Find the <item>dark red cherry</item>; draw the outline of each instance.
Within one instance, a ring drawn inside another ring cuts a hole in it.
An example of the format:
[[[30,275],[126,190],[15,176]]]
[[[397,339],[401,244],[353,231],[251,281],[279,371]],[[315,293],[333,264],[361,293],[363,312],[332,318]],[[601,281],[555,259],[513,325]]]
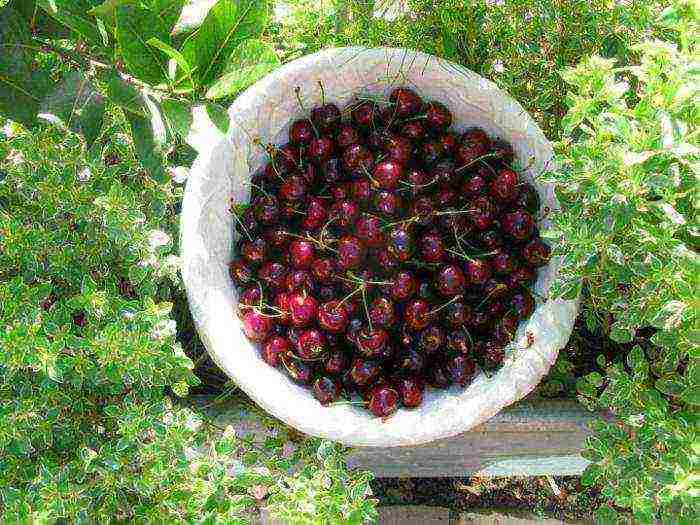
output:
[[[302,269],[310,267],[310,266],[314,260],[315,254],[314,244],[312,242],[305,239],[294,239],[289,246],[289,263],[293,268]]]
[[[366,251],[365,247],[358,237],[348,236],[344,236],[339,241],[337,246],[338,256],[338,262],[342,269],[349,269],[356,268],[361,264],[365,257]]]
[[[510,310],[516,314],[519,319],[525,319],[530,317],[534,310],[534,300],[530,292],[523,288],[521,291],[513,295],[510,302]]]
[[[305,361],[316,360],[327,350],[326,343],[324,334],[320,331],[316,329],[307,329],[300,332],[298,339],[296,342],[295,349],[296,356]]]
[[[409,169],[406,174],[407,183],[410,190],[413,195],[417,195],[428,191],[436,180],[420,169]]]
[[[338,400],[342,389],[340,381],[338,379],[325,376],[320,376],[313,382],[313,389],[314,397],[318,400],[321,405],[326,406]]]
[[[413,147],[412,142],[404,137],[394,136],[390,136],[385,140],[383,150],[387,157],[387,160],[394,160],[405,166],[411,159]]]
[[[494,250],[503,246],[503,239],[500,233],[494,230],[488,230],[481,233],[478,237],[479,242],[485,249],[490,250]]]
[[[334,104],[325,104],[325,105],[318,107],[312,109],[310,114],[311,120],[316,128],[321,133],[329,133],[333,131],[341,121],[341,113],[338,107]]]
[[[271,195],[262,195],[255,198],[251,205],[254,211],[253,212],[256,220],[262,224],[270,224],[277,221],[279,214],[279,204],[277,198]]]
[[[409,271],[399,271],[394,277],[392,285],[390,286],[389,290],[393,299],[397,301],[404,301],[410,298],[415,294],[417,286],[416,280],[413,274]]]
[[[433,140],[422,143],[420,150],[420,157],[423,164],[426,168],[431,168],[442,156],[444,152],[442,145],[439,141]]]
[[[443,103],[432,101],[427,103],[424,109],[425,115],[426,115],[425,122],[428,128],[435,132],[440,131],[444,131],[452,125],[452,115],[448,108]]]
[[[493,223],[496,212],[496,208],[490,199],[483,197],[478,197],[469,202],[469,217],[477,229],[482,231],[488,229]]]
[[[551,257],[551,248],[539,238],[535,238],[525,245],[522,250],[522,256],[525,261],[530,267],[537,268],[546,265],[549,261]]]
[[[289,302],[290,294],[285,292],[281,292],[276,294],[273,302],[273,306],[275,310],[275,320],[278,324],[285,325],[289,324],[291,320],[291,316]]]
[[[404,124],[401,128],[400,134],[405,137],[409,139],[414,141],[418,141],[422,140],[426,135],[426,131],[425,127],[422,122],[416,120],[410,121]]]
[[[416,223],[422,226],[427,226],[432,224],[434,216],[434,207],[432,199],[427,196],[421,196],[415,199],[409,210],[409,217],[416,217]]]
[[[363,214],[355,221],[355,235],[369,247],[378,247],[384,244],[385,238],[383,233],[381,220],[373,215]]]
[[[443,330],[434,324],[433,326],[429,326],[422,331],[419,337],[419,345],[422,350],[429,354],[435,353],[439,351],[445,342],[445,336]]]
[[[422,99],[413,90],[406,88],[395,88],[390,94],[389,99],[392,104],[396,115],[403,118],[415,115],[419,112],[422,106]]]
[[[343,178],[343,174],[341,168],[341,161],[337,158],[332,158],[320,165],[321,180],[328,185],[333,185]],[[313,167],[313,164],[309,165]]]
[[[487,179],[481,174],[477,173],[468,177],[464,182],[461,187],[462,191],[466,196],[473,197],[481,195],[485,193],[487,186]]]
[[[492,370],[502,365],[505,358],[505,352],[502,344],[492,340],[488,340],[484,345],[483,356],[484,367],[487,369]]]
[[[393,134],[387,128],[381,127],[375,129],[368,134],[367,139],[367,145],[371,150],[375,152],[379,152],[383,150],[385,143]]]
[[[374,163],[374,158],[371,152],[362,144],[351,144],[343,150],[342,157],[342,167],[349,173],[356,176],[371,173]]]
[[[466,285],[465,277],[461,269],[457,266],[453,264],[449,264],[441,267],[436,275],[435,281],[436,287],[443,296],[450,297],[463,293]]]
[[[426,379],[429,385],[435,388],[441,389],[445,389],[449,387],[451,383],[451,376],[442,365],[435,363],[426,370]]]
[[[407,303],[404,309],[404,320],[408,329],[415,331],[421,330],[429,324],[432,317],[429,303],[423,299],[413,299]]]
[[[525,210],[515,210],[515,211],[507,213],[501,218],[501,227],[504,232],[511,237],[517,240],[523,241],[531,237],[533,234],[535,227],[535,222],[532,216]]]
[[[448,155],[453,155],[457,145],[459,141],[454,133],[447,132],[443,134],[438,137],[438,141],[442,147],[443,151]]]
[[[431,177],[438,181],[438,183],[449,186],[455,184],[458,180],[459,176],[456,171],[454,162],[449,159],[441,159],[433,167],[430,173]],[[455,197],[443,206],[455,204],[456,196],[451,188],[446,188],[441,191],[452,191]]]
[[[329,301],[333,299],[337,296],[338,290],[333,286],[325,285],[321,285],[316,289],[316,293],[320,301],[325,302]]]
[[[313,262],[310,269],[314,279],[318,282],[327,285],[331,285],[336,281],[339,269],[336,259],[329,257],[317,259]]]
[[[318,306],[318,304],[315,298],[307,293],[303,292],[297,292],[289,295],[289,307],[291,324],[296,327],[304,327],[309,325],[315,320]]]
[[[240,216],[236,222],[236,229],[238,233],[243,233],[242,230],[244,230],[251,234],[256,231],[259,225],[255,216],[255,211],[252,206],[249,206],[244,212],[241,217]]]
[[[520,192],[512,203],[512,205],[515,209],[520,208],[524,209],[532,214],[537,214],[540,208],[540,198],[536,189],[530,183],[522,183],[520,186]]]
[[[365,208],[369,203],[372,192],[371,184],[368,178],[362,177],[352,181],[350,186],[351,190],[351,195],[355,202]]]
[[[476,310],[473,314],[470,321],[470,328],[480,333],[486,332],[492,324],[492,320],[490,316],[485,312]]]
[[[361,141],[361,137],[359,133],[355,127],[350,124],[346,123],[340,125],[336,138],[336,142],[339,147],[343,149],[352,144],[359,144]]]
[[[381,386],[377,386],[372,389],[369,397],[368,408],[374,416],[385,418],[395,413],[398,408],[399,397],[395,389],[383,385]]]
[[[356,345],[359,353],[367,358],[374,359],[378,358],[387,343],[389,336],[387,332],[382,328],[365,326],[359,330],[356,340]]]
[[[505,203],[513,201],[517,196],[519,192],[519,179],[516,172],[508,168],[502,168],[491,181],[489,188],[489,195],[498,201]]]
[[[280,290],[284,287],[287,270],[283,264],[275,261],[267,261],[258,270],[257,275],[259,280],[260,280],[270,289],[274,291]]]
[[[351,118],[357,125],[363,128],[370,128],[374,123],[379,111],[377,104],[372,101],[366,100],[356,104],[351,111]]]
[[[353,226],[355,221],[359,215],[360,209],[357,203],[351,200],[347,200],[336,201],[331,207],[330,211],[331,217],[335,217],[334,223],[343,228],[347,229]]]
[[[497,249],[494,254],[490,257],[490,264],[495,274],[504,275],[514,272],[517,267],[517,260],[512,254],[502,249]]]
[[[467,142],[480,144],[487,148],[491,145],[491,141],[485,131],[480,128],[474,127],[465,130],[460,137],[460,142]]]
[[[500,139],[495,139],[491,144],[491,153],[498,159],[507,164],[512,163],[514,158],[514,152],[512,146],[504,141]]]
[[[341,350],[334,350],[328,354],[324,361],[324,368],[327,373],[336,375],[340,375],[348,369],[349,365],[349,361],[345,352]]]
[[[277,168],[282,168],[284,173],[294,171],[299,165],[301,161],[301,152],[298,147],[292,144],[286,144],[278,148],[274,153],[274,161]]]
[[[257,237],[250,241],[245,241],[241,248],[241,253],[244,259],[249,263],[254,265],[259,264],[265,259],[267,248],[267,243],[263,237]]]
[[[416,376],[400,376],[394,380],[399,397],[403,406],[407,408],[415,408],[421,405],[423,398],[423,393],[425,388],[424,381]]]
[[[306,290],[307,291],[313,290],[314,284],[311,273],[306,270],[295,270],[288,272],[285,278],[285,283],[284,288],[288,293]]]
[[[247,309],[241,316],[243,330],[247,338],[255,342],[261,342],[266,339],[272,327],[272,322],[270,318],[255,308]]]
[[[530,285],[537,279],[537,275],[533,269],[527,266],[521,266],[512,274],[517,282],[518,284],[526,286]]]
[[[458,328],[468,323],[472,314],[471,307],[461,300],[451,301],[441,312],[442,319],[446,326],[453,328]]]
[[[465,263],[465,268],[466,278],[470,284],[478,286],[486,282],[491,276],[491,268],[488,262],[482,259],[471,259]]]
[[[390,329],[397,323],[397,316],[394,304],[391,300],[385,297],[377,297],[372,303],[369,309],[369,319],[373,326],[377,327]]]
[[[447,346],[449,350],[460,354],[467,355],[471,353],[471,339],[467,331],[462,329],[458,329],[449,333],[447,337]]]
[[[320,199],[316,197],[311,197],[306,200],[306,210],[305,215],[301,223],[301,227],[305,230],[312,231],[317,230],[325,224],[328,218],[328,211],[324,202]]]
[[[311,384],[313,377],[315,368],[313,362],[305,362],[294,357],[293,352],[288,352],[282,355],[281,360],[289,376],[294,382],[305,385]]]
[[[253,306],[260,305],[262,299],[261,288],[256,285],[251,285],[242,292],[239,297],[239,304],[242,305]]]
[[[517,328],[517,321],[514,327],[509,319],[514,318],[514,316],[509,318],[507,317],[496,323],[496,324],[491,335],[494,341],[505,346],[513,340],[515,336],[515,332]]]
[[[424,355],[412,348],[408,348],[400,353],[396,361],[396,369],[402,372],[411,373],[418,373],[422,371],[426,364]]]
[[[455,149],[455,158],[458,169],[464,168],[468,166],[473,166],[477,161],[479,159],[485,156],[488,152],[487,147],[481,143],[467,140],[459,143]]]
[[[274,184],[280,182],[283,178],[288,172],[288,170],[273,159],[268,163],[267,163],[263,171],[263,178],[268,182]]]
[[[269,247],[276,250],[284,250],[292,238],[289,234],[287,228],[281,225],[275,225],[265,230],[264,235]]]
[[[397,260],[404,262],[410,259],[414,251],[414,242],[410,226],[406,224],[400,224],[390,228],[387,239],[387,249]]]
[[[344,331],[348,324],[349,320],[349,316],[345,304],[337,300],[331,300],[320,305],[317,312],[317,319],[319,326],[331,333],[340,333]]]
[[[323,136],[312,140],[307,149],[307,154],[310,160],[318,165],[322,165],[330,160],[333,154],[334,144],[331,138]]]
[[[508,293],[509,289],[507,285],[501,281],[500,281],[495,278],[489,278],[482,286],[482,291],[483,297],[489,300],[495,301],[503,298]]]
[[[458,355],[448,359],[445,364],[445,370],[449,376],[452,383],[456,383],[463,388],[472,380],[476,370],[476,364],[470,359],[462,355]]]
[[[433,263],[437,263],[442,261],[445,255],[445,251],[443,241],[439,234],[429,232],[421,237],[419,241],[419,251],[422,258],[425,262]]]
[[[374,381],[378,376],[381,370],[380,365],[376,362],[371,360],[356,358],[352,363],[350,370],[350,377],[355,384],[361,386],[367,385]]]
[[[402,201],[398,195],[389,191],[381,190],[374,195],[373,203],[374,209],[384,217],[393,217],[397,215],[402,207]]]
[[[249,265],[241,258],[230,263],[229,268],[229,274],[234,282],[240,286],[248,284],[253,281],[253,272]]]
[[[265,343],[262,348],[261,353],[262,359],[269,365],[276,368],[281,362],[281,356],[289,351],[289,343],[286,338],[279,336],[271,336]]]
[[[380,248],[375,250],[373,254],[373,259],[382,273],[391,275],[399,268],[400,262],[389,252],[385,248]]]
[[[487,314],[493,318],[497,318],[501,316],[505,311],[505,307],[503,303],[499,300],[491,299],[485,304],[484,308]]]
[[[344,182],[330,188],[331,196],[334,201],[339,201],[344,200],[350,198],[351,194],[351,187],[349,182]]]
[[[378,163],[373,170],[372,181],[373,185],[385,190],[394,190],[398,185],[398,183],[403,174],[402,165],[395,160],[390,159]]]
[[[289,139],[293,144],[305,146],[309,144],[316,136],[312,122],[307,119],[303,119],[293,122],[289,131]]]

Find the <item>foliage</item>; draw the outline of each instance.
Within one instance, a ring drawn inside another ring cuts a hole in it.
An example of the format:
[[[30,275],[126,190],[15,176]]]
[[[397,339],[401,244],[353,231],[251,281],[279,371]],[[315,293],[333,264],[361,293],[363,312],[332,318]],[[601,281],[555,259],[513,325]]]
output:
[[[162,160],[168,148],[186,137],[192,122],[192,107],[203,104],[214,121],[224,132],[228,127],[228,117],[218,101],[225,101],[279,65],[276,53],[261,37],[268,21],[268,2],[264,0],[226,0],[189,6],[189,18],[199,18],[199,24],[179,23],[186,0],[12,0],[0,13],[0,115],[33,126],[39,117],[82,134],[89,147],[99,134],[105,109],[104,96],[126,112],[140,161],[154,176],[164,179]],[[40,66],[47,54],[58,56],[69,66],[63,80],[56,88],[50,71]]]
[[[249,418],[265,422],[262,442],[217,427],[197,405],[171,402],[171,397],[184,396],[198,381],[192,372],[193,364],[176,341],[170,299],[177,296],[178,260],[172,253],[181,188],[168,181],[160,183],[138,167],[124,121],[110,108],[104,131],[88,154],[82,153],[79,136],[51,127],[32,132],[2,121],[0,180],[0,522],[5,523],[181,522],[248,523],[270,495],[278,512],[310,505],[326,509],[329,521],[359,523],[373,514],[373,502],[366,498],[368,474],[346,471],[340,448],[315,440],[299,441],[287,428],[255,411]]]
[[[572,90],[568,98],[569,110],[563,120],[564,139],[557,144],[559,170],[548,175],[556,183],[563,212],[555,216],[557,248],[565,266],[552,294],[574,297],[584,286],[590,298],[584,312],[589,326],[601,325],[619,343],[635,343],[623,362],[598,357],[604,374],[592,373],[579,386],[580,399],[590,408],[611,409],[619,421],[597,424],[597,436],[590,440],[587,456],[596,462],[584,474],[584,482],[604,484],[604,494],[621,507],[631,507],[637,522],[697,520],[699,504],[697,408],[700,403],[700,356],[698,344],[700,258],[698,254],[698,206],[700,202],[699,94],[697,4],[681,2],[663,12],[661,22],[677,33],[675,41],[648,40],[634,47],[640,58],[638,65],[618,67],[614,60],[594,56],[562,74]],[[634,336],[640,329],[652,326],[649,342]]]

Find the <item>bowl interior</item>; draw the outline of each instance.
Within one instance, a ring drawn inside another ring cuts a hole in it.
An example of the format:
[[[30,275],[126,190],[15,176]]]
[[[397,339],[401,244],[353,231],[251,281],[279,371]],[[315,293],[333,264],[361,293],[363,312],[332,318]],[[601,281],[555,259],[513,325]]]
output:
[[[481,373],[467,389],[428,390],[423,405],[415,410],[401,410],[386,421],[377,420],[362,408],[349,404],[320,407],[310,391],[291,382],[282,371],[273,369],[260,359],[257,349],[243,335],[235,311],[238,296],[227,272],[236,235],[230,204],[249,202],[250,176],[267,161],[264,145],[285,143],[290,122],[305,115],[295,95],[296,87],[305,110],[319,104],[323,97],[343,108],[360,93],[381,101],[398,85],[412,86],[425,99],[436,99],[446,104],[453,113],[456,131],[475,125],[513,145],[524,178],[536,185],[544,206],[557,210],[552,187],[536,183],[535,177],[545,169],[553,154],[549,142],[522,107],[490,82],[461,67],[429,55],[398,49],[338,48],[304,57],[275,71],[242,94],[229,110],[232,122],[227,138],[198,158],[190,176],[183,205],[181,239],[184,278],[197,329],[210,354],[223,370],[265,410],[301,431],[356,446],[394,446],[418,444],[458,434],[482,422],[531,391],[548,370],[571,333],[577,305],[570,301],[543,301],[557,270],[557,260],[540,271],[536,285],[537,309],[529,320],[521,324],[502,368],[490,378]],[[534,334],[534,343],[528,344],[526,333]],[[548,228],[544,220],[539,227]]]

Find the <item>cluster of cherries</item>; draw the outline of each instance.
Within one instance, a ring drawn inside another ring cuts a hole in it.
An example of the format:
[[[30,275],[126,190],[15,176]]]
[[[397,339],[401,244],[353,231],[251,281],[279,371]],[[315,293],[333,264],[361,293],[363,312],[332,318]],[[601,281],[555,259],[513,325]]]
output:
[[[372,414],[383,418],[393,414],[400,405],[411,408],[421,405],[426,384],[443,390],[453,384],[464,387],[472,380],[478,363],[484,370],[498,367],[520,321],[531,316],[535,304],[528,288],[536,278],[536,269],[548,263],[551,249],[539,236],[534,214],[539,212],[538,192],[512,169],[512,146],[473,127],[460,134],[450,131],[453,116],[443,103],[424,100],[409,88],[395,88],[386,106],[362,97],[342,111],[334,103],[312,108],[309,117],[291,123],[288,144],[269,148],[270,162],[251,178],[251,205],[236,215],[238,233],[237,258],[230,264],[230,274],[240,291],[239,313],[246,336],[259,345],[262,358],[271,366],[283,368],[295,382],[310,386],[323,406],[358,394]]]

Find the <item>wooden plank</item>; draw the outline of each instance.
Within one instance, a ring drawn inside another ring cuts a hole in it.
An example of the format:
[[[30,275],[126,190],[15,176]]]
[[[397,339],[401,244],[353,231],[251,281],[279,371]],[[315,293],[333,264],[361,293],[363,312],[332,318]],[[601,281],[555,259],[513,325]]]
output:
[[[378,448],[374,447],[356,448],[351,451],[348,459],[350,467],[370,470],[378,477],[459,477],[469,475],[496,476],[579,475],[589,463],[579,454],[590,431],[589,424],[599,416],[585,411],[577,403],[568,401],[533,401],[522,402],[503,411],[481,426],[455,437],[413,447]],[[239,435],[254,433],[264,439],[266,428],[258,422],[255,415],[235,402],[211,404],[211,399],[199,396],[193,403],[200,407],[211,405],[206,410],[219,426],[233,425]]]

